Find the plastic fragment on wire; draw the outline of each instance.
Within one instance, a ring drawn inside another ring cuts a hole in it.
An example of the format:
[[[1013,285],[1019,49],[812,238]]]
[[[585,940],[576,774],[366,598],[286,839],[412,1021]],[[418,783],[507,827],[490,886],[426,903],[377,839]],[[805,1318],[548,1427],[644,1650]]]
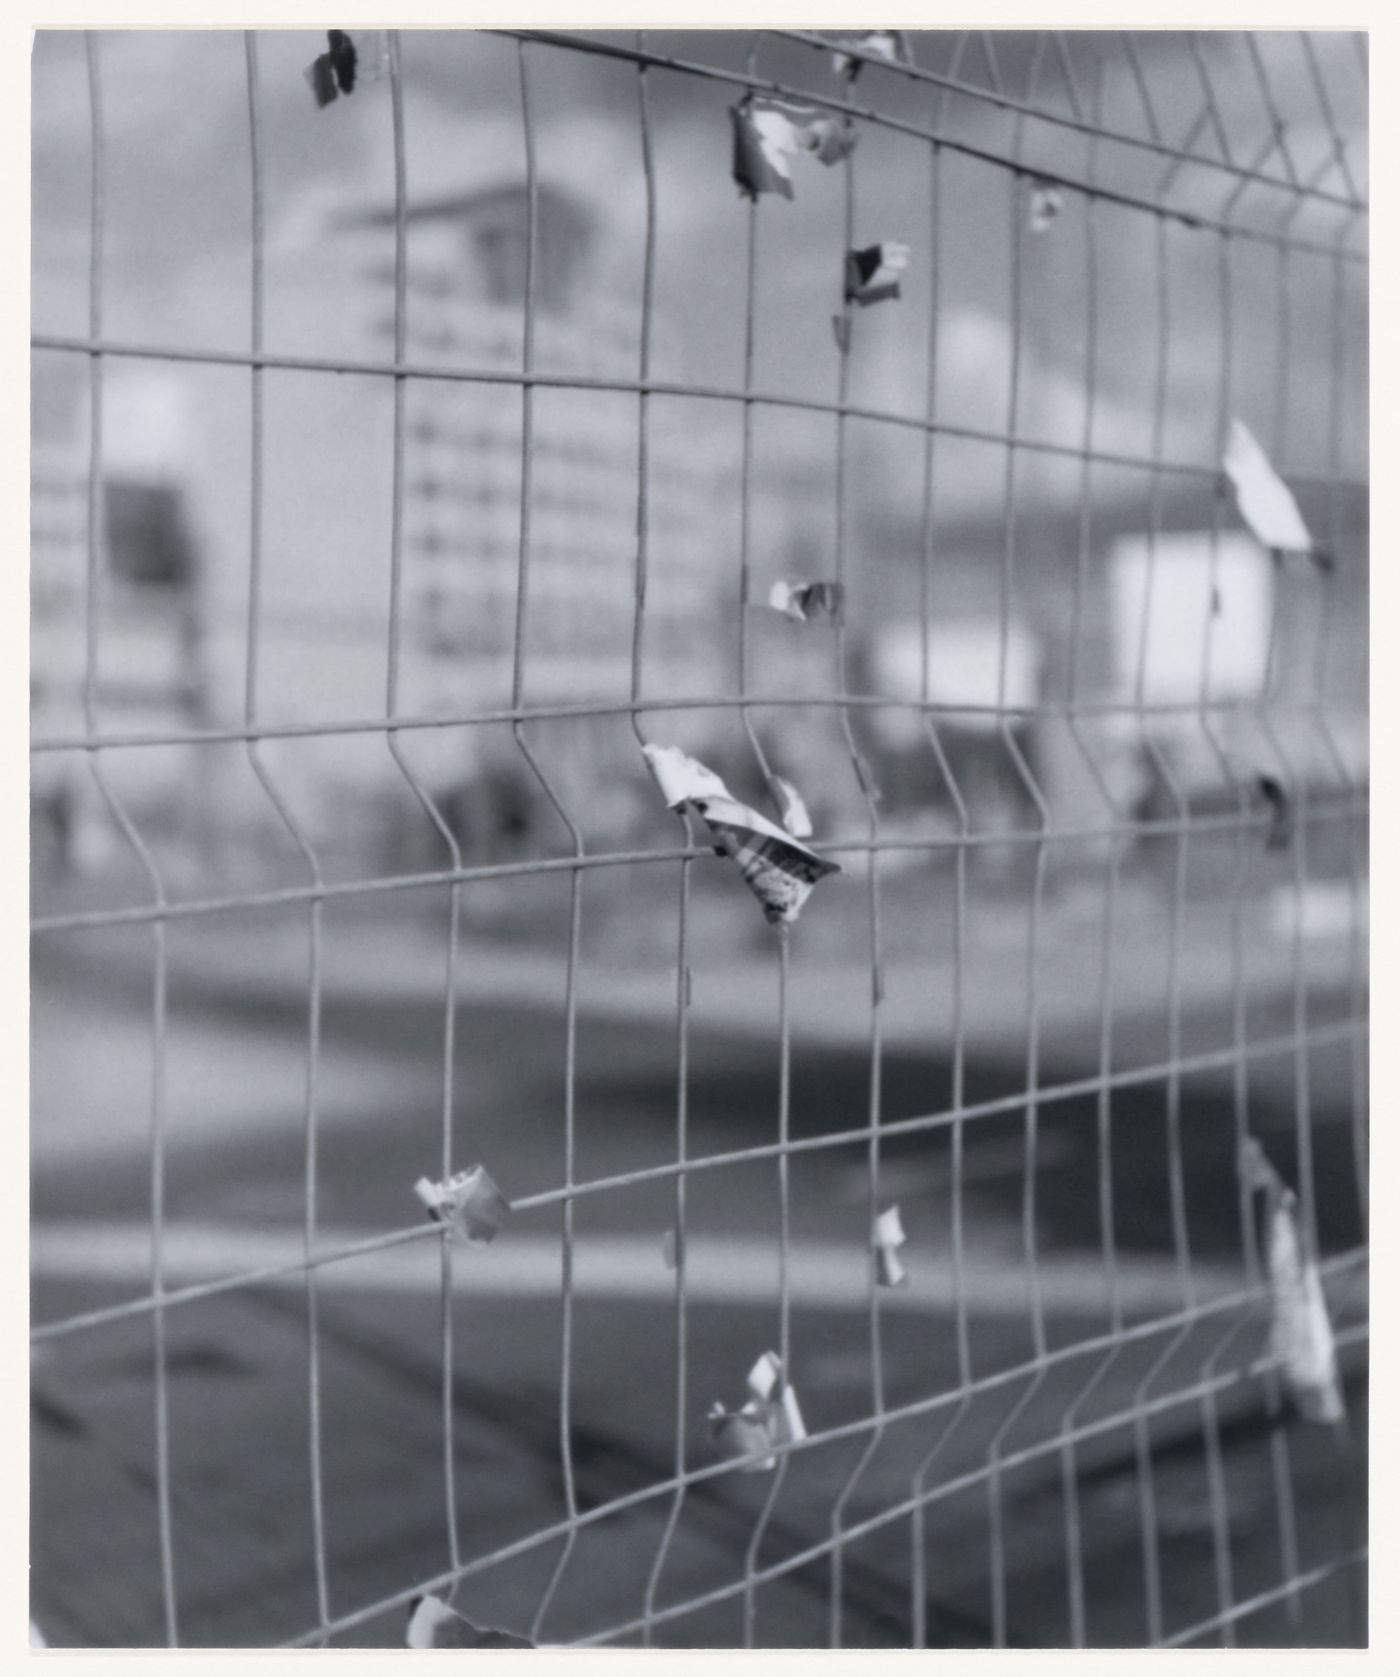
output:
[[[771,1471],[776,1464],[773,1448],[801,1441],[808,1436],[794,1387],[782,1384],[782,1360],[771,1350],[759,1358],[747,1377],[748,1398],[741,1408],[730,1412],[717,1400],[707,1414],[713,1436],[725,1456],[743,1463],[740,1472]]]
[[[1337,1426],[1345,1417],[1334,1339],[1319,1270],[1298,1213],[1296,1195],[1282,1180],[1256,1139],[1250,1137],[1241,1149],[1240,1168],[1243,1181],[1250,1190],[1264,1193],[1266,1202],[1265,1247],[1270,1296],[1270,1349],[1295,1408],[1308,1421]]]
[[[675,1271],[678,1266],[678,1243],[675,1229],[669,1229],[664,1232],[662,1243],[662,1254],[665,1265],[668,1270]]]
[[[694,811],[710,828],[716,852],[734,859],[770,924],[790,924],[796,921],[815,884],[826,875],[841,872],[840,867],[815,853],[798,839],[731,795],[723,781],[703,764],[676,747],[646,745],[642,751],[670,809]]]
[[[499,1629],[479,1626],[435,1596],[425,1595],[412,1603],[406,1630],[406,1645],[411,1649],[493,1648],[533,1648],[538,1645],[529,1640]]]
[[[1286,787],[1273,774],[1259,773],[1256,777],[1256,784],[1260,795],[1269,807],[1270,822],[1264,846],[1271,850],[1285,850],[1291,847],[1295,827],[1293,801]]]
[[[350,95],[359,86],[380,79],[388,73],[389,63],[388,33],[384,30],[349,31],[333,29],[327,31],[328,49],[307,67],[304,74],[319,108],[324,108],[342,95]]]
[[[772,585],[767,603],[769,608],[800,622],[810,622],[823,617],[834,620],[839,618],[844,602],[844,589],[842,584],[834,582],[778,581]]]
[[[884,241],[866,248],[849,251],[846,258],[845,299],[864,307],[885,300],[897,299],[900,294],[899,279],[909,266],[910,246],[894,241]]]
[[[908,32],[901,30],[878,30],[837,38],[837,46],[852,49],[868,58],[879,58],[891,64],[913,65],[914,60]],[[852,52],[838,50],[833,53],[833,71],[853,82],[858,78],[865,60]]]
[[[742,194],[755,201],[761,193],[776,193],[791,200],[794,196],[791,164],[794,158],[804,153],[829,166],[850,155],[856,143],[856,131],[849,119],[823,113],[812,107],[786,101],[749,95],[730,109],[733,128],[733,177]]]
[[[812,837],[813,825],[805,802],[794,785],[784,777],[774,776],[772,780],[773,789],[781,808],[782,825],[796,838]]]
[[[1037,179],[1032,181],[1030,190],[1029,227],[1032,232],[1039,233],[1045,231],[1063,210],[1064,199],[1062,189],[1055,183]]]
[[[494,1240],[511,1211],[510,1204],[484,1167],[479,1164],[440,1182],[434,1182],[425,1177],[416,1182],[414,1191],[434,1221],[447,1225],[453,1234],[472,1247],[484,1247]]]
[[[1223,460],[1223,468],[1233,487],[1239,514],[1258,541],[1276,556],[1290,551],[1308,554],[1321,569],[1333,570],[1332,556],[1319,551],[1303,519],[1293,495],[1247,427],[1237,419],[1232,421]]]
[[[907,1239],[903,1226],[898,1205],[892,1205],[877,1217],[874,1234],[874,1245],[877,1262],[877,1275],[880,1286],[895,1288],[904,1285],[907,1279],[907,1271],[898,1256],[898,1249],[905,1244]]]

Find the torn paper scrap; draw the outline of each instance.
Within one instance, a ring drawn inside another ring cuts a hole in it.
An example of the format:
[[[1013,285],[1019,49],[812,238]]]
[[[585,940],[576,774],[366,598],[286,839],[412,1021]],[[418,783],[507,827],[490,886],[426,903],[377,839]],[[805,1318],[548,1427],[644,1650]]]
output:
[[[757,1405],[748,1403],[740,1411],[728,1412],[717,1400],[707,1414],[712,1435],[723,1454],[731,1459],[742,1462],[741,1472],[749,1473],[773,1470],[777,1462],[769,1450],[769,1436],[763,1417]]]
[[[907,30],[877,30],[837,38],[838,46],[852,48],[868,57],[880,58],[891,64],[913,65],[913,56]],[[833,52],[833,69],[836,74],[846,76],[851,83],[857,80],[864,61],[850,52],[839,51]]]
[[[712,1405],[708,1416],[713,1436],[727,1456],[744,1462],[743,1472],[771,1471],[775,1464],[772,1448],[800,1441],[808,1437],[795,1390],[791,1385],[782,1385],[782,1361],[771,1350],[759,1358],[747,1376],[748,1399],[739,1411],[727,1411],[719,1401]]]
[[[1232,420],[1223,461],[1224,469],[1233,487],[1240,515],[1262,545],[1274,552],[1296,551],[1314,554],[1314,544],[1290,490],[1275,471],[1260,445],[1241,421]]]
[[[872,246],[848,252],[846,260],[845,300],[865,307],[883,300],[899,298],[899,277],[908,267],[910,252],[909,245],[892,241],[885,241]]]
[[[416,1183],[414,1191],[434,1221],[445,1224],[469,1246],[482,1247],[491,1243],[511,1211],[510,1204],[484,1167],[479,1164],[442,1182],[433,1182],[423,1177]]]
[[[808,810],[800,794],[791,782],[780,776],[772,776],[773,789],[780,806],[782,823],[789,833],[798,838],[812,837],[813,827]]]
[[[328,50],[316,58],[304,73],[319,108],[327,106],[341,94],[349,95],[359,86],[387,75],[389,63],[388,33],[383,30],[346,31],[334,29],[327,31]]]
[[[1030,231],[1038,233],[1045,231],[1060,213],[1063,207],[1063,192],[1057,184],[1037,179],[1031,182],[1029,218]]]
[[[1265,842],[1266,849],[1281,850],[1291,847],[1294,831],[1293,803],[1285,785],[1269,773],[1259,773],[1255,779],[1258,791],[1269,807],[1270,824]]]
[[[733,126],[733,178],[743,194],[754,200],[765,191],[793,199],[791,160],[802,152],[811,154],[828,166],[850,154],[856,143],[856,131],[849,119],[821,113],[813,107],[749,95],[730,109]]]
[[[898,1249],[907,1243],[898,1205],[892,1205],[879,1215],[875,1224],[874,1240],[879,1284],[886,1287],[900,1287],[907,1281],[907,1273],[898,1256]]]
[[[1331,1424],[1341,1423],[1345,1413],[1336,1358],[1335,1344],[1317,1262],[1307,1251],[1307,1240],[1298,1214],[1296,1195],[1285,1185],[1253,1137],[1241,1148],[1241,1173],[1248,1188],[1266,1194],[1266,1265],[1270,1290],[1270,1349],[1295,1407],[1305,1420]]]
[[[844,601],[844,589],[842,584],[834,582],[807,582],[777,581],[771,588],[768,601],[769,607],[799,622],[808,622],[823,617],[835,620],[839,618]]]
[[[415,1600],[411,1605],[406,1634],[406,1646],[412,1649],[485,1648],[534,1648],[536,1644],[506,1631],[478,1626],[437,1597],[426,1595]]]
[[[734,799],[722,781],[712,771],[677,748],[646,745],[642,750],[670,808],[691,808],[709,826],[717,851],[734,859],[770,923],[794,923],[817,880],[841,870],[756,811]]]
[[[775,1400],[773,1394],[782,1379],[782,1360],[772,1351],[763,1354],[751,1370],[747,1380],[751,1405],[762,1411],[769,1443],[780,1444],[799,1441],[807,1436],[795,1391],[791,1385],[783,1386],[779,1397]]]
[[[722,778],[679,748],[648,745],[642,749],[669,809],[677,809],[699,797],[730,797]]]

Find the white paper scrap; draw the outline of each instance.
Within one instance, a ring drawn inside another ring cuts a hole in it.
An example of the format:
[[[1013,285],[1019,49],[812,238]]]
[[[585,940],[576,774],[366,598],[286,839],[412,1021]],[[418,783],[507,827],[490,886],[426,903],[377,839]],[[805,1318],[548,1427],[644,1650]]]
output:
[[[795,1390],[790,1384],[774,1395],[782,1379],[782,1361],[770,1350],[757,1360],[747,1377],[748,1401],[737,1411],[727,1411],[719,1401],[712,1406],[708,1417],[715,1440],[730,1458],[744,1462],[743,1472],[771,1471],[775,1465],[773,1447],[798,1442],[808,1436]]]
[[[706,766],[677,747],[646,745],[642,750],[669,808],[676,809],[698,798],[718,797],[725,798],[730,796],[723,780]]]
[[[712,1434],[721,1451],[731,1459],[742,1462],[740,1471],[747,1473],[773,1471],[777,1461],[769,1451],[770,1442],[764,1416],[757,1405],[749,1403],[737,1412],[727,1412],[721,1403],[715,1402],[708,1415]]]
[[[841,584],[833,582],[780,580],[771,586],[768,602],[769,608],[800,622],[809,622],[821,617],[836,619],[839,615],[844,601],[844,590]]]
[[[1240,514],[1262,546],[1276,552],[1314,552],[1314,543],[1291,492],[1276,472],[1259,444],[1241,420],[1232,421],[1223,461],[1224,469],[1232,484]]]
[[[894,241],[884,241],[876,245],[848,252],[846,264],[845,299],[863,306],[899,297],[899,279],[908,267],[911,253],[909,245]]]
[[[877,1217],[874,1236],[879,1284],[888,1287],[900,1287],[907,1279],[907,1273],[896,1252],[907,1242],[898,1205],[892,1205]]]
[[[749,96],[730,109],[733,127],[733,178],[743,194],[755,200],[761,192],[776,193],[791,200],[794,196],[791,159],[806,152],[828,166],[850,154],[856,144],[856,130],[850,120],[823,113],[814,108],[781,100]]]
[[[481,1648],[534,1648],[536,1644],[506,1631],[478,1626],[437,1597],[426,1595],[412,1604],[406,1632],[406,1645],[412,1649]]]
[[[852,36],[837,37],[839,44],[856,49],[867,56],[880,58],[891,64],[913,64],[913,56],[906,30],[875,30]],[[862,59],[838,50],[833,53],[833,69],[836,74],[846,76],[852,83],[856,80],[863,66]]]
[[[1311,1255],[1298,1213],[1295,1193],[1285,1185],[1253,1137],[1241,1151],[1241,1172],[1248,1187],[1266,1194],[1265,1252],[1271,1303],[1270,1348],[1295,1407],[1305,1420],[1334,1425],[1343,1421],[1345,1414],[1333,1335],[1316,1258]]]
[[[770,1351],[765,1353],[756,1361],[747,1378],[747,1385],[752,1398],[758,1403],[765,1403],[770,1400],[773,1389],[781,1377],[781,1361],[776,1354]]]
[[[440,1183],[421,1177],[413,1189],[434,1221],[445,1224],[469,1246],[482,1247],[491,1243],[511,1211],[510,1204],[483,1165],[478,1164]]]

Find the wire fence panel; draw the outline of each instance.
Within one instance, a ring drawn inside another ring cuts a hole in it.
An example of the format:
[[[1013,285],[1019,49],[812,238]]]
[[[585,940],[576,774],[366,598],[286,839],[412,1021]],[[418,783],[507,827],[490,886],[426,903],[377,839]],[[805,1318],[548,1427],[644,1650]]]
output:
[[[1366,39],[1349,35],[497,31],[41,34],[35,52],[33,411],[33,1582],[35,1622],[51,1644],[364,1646],[538,1644],[676,1646],[1365,1645],[1367,1308]]]

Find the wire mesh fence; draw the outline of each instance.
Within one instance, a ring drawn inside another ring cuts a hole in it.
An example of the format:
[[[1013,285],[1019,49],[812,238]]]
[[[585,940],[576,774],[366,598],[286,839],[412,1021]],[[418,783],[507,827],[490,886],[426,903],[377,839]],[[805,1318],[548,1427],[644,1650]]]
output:
[[[929,34],[689,36],[389,33],[184,37],[182,65],[137,77],[126,37],[68,37],[52,74],[86,122],[85,285],[36,300],[34,482],[36,975],[34,1284],[36,1613],[52,1640],[323,1645],[395,1640],[422,1596],[538,1643],[938,1645],[1363,1642],[1366,1219],[1364,45],[1362,37]],[[192,194],[214,193],[242,267],[194,304],[132,302],[144,155],[132,108],[191,99],[228,119],[219,145],[160,165]],[[1312,1424],[1287,1338],[1286,1228],[1336,1347],[1353,1422]],[[413,1206],[412,1189],[481,1162],[510,1202],[488,1251]],[[1298,543],[1272,538],[1230,453],[1243,416],[1297,496]],[[683,743],[782,825],[702,783],[658,797],[645,753]],[[198,465],[127,375],[150,367],[182,389],[207,441]],[[1256,1136],[1277,1168],[1262,1229],[1240,1151]],[[287,1048],[275,1138],[248,1117]],[[163,500],[204,475],[190,533]],[[466,185],[436,163],[462,150],[484,166]],[[295,192],[289,155],[338,185]],[[461,293],[467,225],[485,289]],[[475,129],[454,75],[497,114]]]

